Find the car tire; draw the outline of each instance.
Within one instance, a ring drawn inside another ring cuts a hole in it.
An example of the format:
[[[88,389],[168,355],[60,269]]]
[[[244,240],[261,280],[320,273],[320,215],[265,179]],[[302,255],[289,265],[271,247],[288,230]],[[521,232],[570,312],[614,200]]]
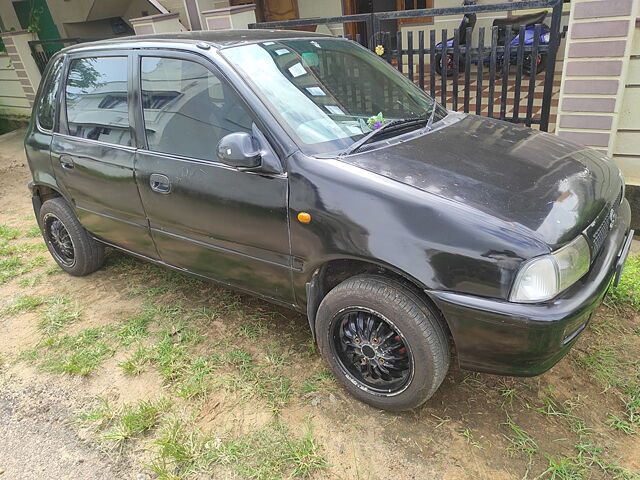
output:
[[[99,269],[104,264],[104,246],[92,238],[79,222],[72,210],[62,197],[58,197],[46,201],[42,204],[39,214],[39,223],[44,240],[53,258],[64,271],[75,276],[85,276]]]
[[[358,275],[344,281],[334,288],[324,297],[317,311],[315,328],[319,349],[336,377],[345,388],[358,399],[375,407],[391,411],[401,411],[418,407],[432,396],[445,378],[450,361],[448,336],[440,315],[411,288],[395,280],[375,275]]]
[[[539,53],[537,59],[536,75],[537,75],[545,71],[547,66],[547,53]],[[523,60],[523,73],[527,76],[531,77],[533,72],[531,66],[531,54],[526,54]]]
[[[443,63],[443,58],[442,54],[436,54],[435,59],[435,70],[438,75],[442,76],[445,69]],[[465,65],[464,58],[460,55],[458,62],[458,73],[464,73],[465,69]],[[447,62],[446,75],[448,77],[452,77],[454,73],[454,69],[452,65],[449,69],[449,65]],[[449,55],[451,58],[451,62],[453,62],[453,56]]]

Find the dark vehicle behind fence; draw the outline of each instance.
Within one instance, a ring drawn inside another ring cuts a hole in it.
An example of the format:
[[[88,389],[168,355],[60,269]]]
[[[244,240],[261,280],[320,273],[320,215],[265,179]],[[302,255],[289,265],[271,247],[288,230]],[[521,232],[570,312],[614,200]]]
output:
[[[541,132],[502,121],[447,111],[385,62],[353,41],[299,32],[256,30],[159,35],[83,44],[64,49],[51,60],[42,82],[25,144],[32,175],[33,204],[46,244],[58,264],[71,275],[87,275],[101,267],[107,245],[156,263],[228,285],[305,313],[320,350],[341,383],[356,397],[381,409],[400,410],[418,407],[434,393],[446,376],[453,344],[462,368],[505,375],[538,375],[554,365],[573,345],[611,284],[619,277],[631,243],[629,203],[624,199],[624,181],[616,165],[600,153]]]

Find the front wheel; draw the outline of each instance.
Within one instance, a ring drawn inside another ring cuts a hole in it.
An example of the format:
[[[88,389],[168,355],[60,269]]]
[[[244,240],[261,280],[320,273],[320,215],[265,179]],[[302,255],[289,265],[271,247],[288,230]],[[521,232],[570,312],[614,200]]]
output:
[[[68,273],[75,276],[82,276],[90,274],[100,268],[104,262],[104,246],[92,238],[79,222],[69,205],[60,196],[46,201],[42,204],[39,214],[39,222],[43,237],[51,255],[61,268]]]
[[[449,366],[449,341],[439,315],[421,298],[409,288],[398,282],[384,277],[372,275],[360,275],[346,280],[329,292],[319,306],[315,326],[319,349],[337,378],[350,393],[360,400],[375,407],[392,411],[406,410],[418,407],[431,397],[443,381]]]

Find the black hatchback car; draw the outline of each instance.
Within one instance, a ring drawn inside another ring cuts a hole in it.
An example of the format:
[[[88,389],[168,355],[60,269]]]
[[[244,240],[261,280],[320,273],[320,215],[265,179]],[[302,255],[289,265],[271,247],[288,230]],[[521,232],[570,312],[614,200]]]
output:
[[[436,391],[446,374],[453,345],[461,368],[504,375],[537,375],[553,366],[572,346],[622,268],[631,243],[629,203],[624,199],[624,180],[613,162],[599,153],[548,134],[496,120],[447,111],[381,59],[355,43],[340,38],[285,31],[230,31],[146,36],[78,45],[62,51],[51,60],[39,91],[25,144],[33,179],[30,185],[35,210],[47,247],[62,269],[73,275],[86,275],[101,267],[107,245],[157,263],[238,288],[305,313],[320,350],[341,383],[357,398],[382,409],[399,410],[419,406]]]

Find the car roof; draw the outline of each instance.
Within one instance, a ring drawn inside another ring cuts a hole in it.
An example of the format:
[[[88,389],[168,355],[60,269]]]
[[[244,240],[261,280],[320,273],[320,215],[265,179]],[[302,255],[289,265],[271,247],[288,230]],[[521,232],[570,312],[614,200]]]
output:
[[[131,36],[114,38],[92,42],[82,43],[70,46],[62,50],[65,54],[83,50],[92,49],[119,48],[134,48],[140,44],[158,43],[163,45],[172,44],[191,45],[205,43],[217,49],[262,41],[273,41],[297,38],[312,38],[325,37],[336,38],[326,34],[321,34],[303,31],[287,30],[275,30],[252,29],[246,30],[202,31],[194,31]]]

